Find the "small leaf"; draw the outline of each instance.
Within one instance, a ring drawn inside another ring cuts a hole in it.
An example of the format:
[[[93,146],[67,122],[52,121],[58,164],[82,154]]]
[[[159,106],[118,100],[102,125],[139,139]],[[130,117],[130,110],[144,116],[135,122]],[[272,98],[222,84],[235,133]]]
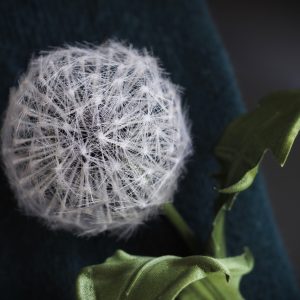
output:
[[[262,99],[260,104],[257,109],[238,118],[232,122],[226,130],[219,144],[216,148],[216,154],[223,166],[223,181],[224,187],[219,191],[222,193],[238,193],[248,188],[254,180],[257,174],[260,163],[266,151],[270,150],[282,167],[285,163],[290,151],[296,137],[300,129],[300,91],[296,90],[294,91],[283,91],[274,93]]]
[[[109,258],[102,264],[84,268],[80,273],[77,279],[77,300],[99,300],[103,299],[108,300],[152,300],[156,299],[167,300],[172,300],[176,298],[184,300],[203,299],[229,299],[227,298],[216,298],[215,295],[240,295],[238,289],[239,281],[242,275],[250,271],[253,264],[253,260],[251,255],[248,251],[243,255],[232,258],[220,259],[204,256],[191,256],[183,258],[172,256],[164,256],[155,258],[151,257],[133,256],[122,251],[118,250],[113,257]]]

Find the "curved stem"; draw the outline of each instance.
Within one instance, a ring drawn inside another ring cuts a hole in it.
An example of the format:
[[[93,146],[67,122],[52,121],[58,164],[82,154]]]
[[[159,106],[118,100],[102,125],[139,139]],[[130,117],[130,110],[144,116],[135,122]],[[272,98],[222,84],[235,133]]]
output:
[[[219,194],[219,196],[216,203],[217,205],[215,213],[214,218],[212,229],[207,245],[208,245],[207,250],[207,254],[216,258],[223,258],[227,256],[227,250],[225,230],[226,220],[226,215],[228,211],[230,211],[233,204],[237,195],[237,194],[231,195],[233,194]]]
[[[225,224],[226,214],[227,210],[226,209],[222,207],[217,213],[213,222],[213,227],[210,238],[208,244],[207,254],[216,258],[222,258],[226,257],[226,249],[225,228]]]
[[[189,248],[192,254],[198,254],[199,250],[197,240],[193,232],[178,212],[174,205],[171,203],[167,203],[163,205],[163,211],[165,215],[168,219],[178,231],[184,241]]]

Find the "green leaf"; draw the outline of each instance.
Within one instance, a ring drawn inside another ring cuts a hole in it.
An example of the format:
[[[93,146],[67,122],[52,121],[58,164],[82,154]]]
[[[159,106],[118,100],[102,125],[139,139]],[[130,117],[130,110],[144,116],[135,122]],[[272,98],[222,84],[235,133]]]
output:
[[[230,280],[225,283],[220,273],[215,273],[208,276],[202,280],[192,284],[185,289],[179,296],[178,300],[197,300],[201,299],[208,300],[213,300],[217,299],[222,300],[233,299],[235,300],[244,299],[239,290],[239,287],[242,276],[250,272],[254,266],[254,262],[253,257],[250,251],[246,248],[244,254],[240,256],[218,259],[219,262],[225,265],[229,269],[230,273]]]
[[[218,177],[222,187],[219,191],[222,193],[218,200],[215,218],[212,231],[209,242],[208,253],[213,256],[218,258],[226,256],[226,243],[224,233],[226,211],[230,210],[238,194],[248,188],[253,182],[257,174],[261,162],[266,152],[271,151],[281,166],[285,164],[293,144],[298,134],[300,127],[300,90],[293,91],[282,91],[271,94],[262,99],[259,106],[252,112],[246,114],[234,120],[226,129],[220,141],[215,150],[216,155],[222,165],[222,173]]]
[[[152,300],[157,299],[168,300],[179,299],[183,300],[204,299],[241,299],[238,289],[240,279],[242,275],[250,271],[253,265],[252,256],[248,250],[243,255],[232,258],[220,259],[204,256],[191,256],[183,258],[172,256],[164,256],[155,258],[151,257],[133,256],[126,253],[124,251],[118,250],[113,257],[109,258],[102,264],[84,268],[80,273],[77,279],[77,300],[99,300],[103,299],[108,300]],[[233,294],[236,298],[227,298]]]
[[[290,151],[296,137],[300,129],[300,90],[294,91],[283,91],[274,93],[262,99],[261,103],[255,110],[240,117],[233,121],[226,130],[220,142],[216,148],[216,154],[223,166],[223,182],[224,186],[219,192],[232,194],[240,192],[248,188],[254,180],[257,174],[260,163],[265,153],[270,150],[282,167],[285,163]]]

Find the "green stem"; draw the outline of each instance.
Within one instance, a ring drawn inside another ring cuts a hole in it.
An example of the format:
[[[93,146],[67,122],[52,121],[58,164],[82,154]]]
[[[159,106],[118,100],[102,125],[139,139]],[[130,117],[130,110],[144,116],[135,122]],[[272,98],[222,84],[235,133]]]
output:
[[[207,255],[217,258],[223,258],[227,256],[226,238],[225,233],[226,214],[231,208],[235,200],[236,195],[228,194],[219,194],[217,201],[217,206],[215,215],[212,228],[212,231],[208,242]]]
[[[168,219],[178,231],[181,236],[189,248],[191,252],[191,254],[198,254],[199,250],[198,244],[195,236],[193,232],[178,212],[174,205],[171,203],[167,203],[163,205],[163,211],[165,215]]]
[[[227,210],[226,209],[222,207],[218,212],[215,217],[213,224],[213,228],[212,231],[208,245],[208,255],[212,256],[216,258],[222,258],[226,257],[226,249],[225,228],[225,224],[226,214]]]

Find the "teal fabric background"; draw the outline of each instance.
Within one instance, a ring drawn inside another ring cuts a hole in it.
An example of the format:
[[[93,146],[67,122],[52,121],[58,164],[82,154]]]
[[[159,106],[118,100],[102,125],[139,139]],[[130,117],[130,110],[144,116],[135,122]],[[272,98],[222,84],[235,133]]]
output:
[[[77,0],[12,0],[0,2],[1,17],[0,22],[0,107],[2,114],[7,104],[9,88],[17,84],[18,77],[24,72],[31,56],[45,50],[68,43],[85,42],[100,43],[109,38],[125,40],[139,48],[145,47],[158,57],[173,81],[184,88],[183,99],[189,109],[195,153],[189,162],[187,176],[182,180],[175,200],[176,206],[196,233],[203,248],[210,230],[216,183],[210,175],[219,169],[213,153],[214,148],[228,122],[243,111],[243,105],[226,55],[209,17],[205,3],[200,0],[123,0],[91,1]],[[135,236],[126,241],[119,241],[104,234],[89,239],[77,238],[66,232],[49,230],[35,218],[23,216],[18,210],[13,196],[3,172],[1,172],[0,231],[0,293],[2,299],[74,299],[74,285],[76,276],[80,269],[87,265],[100,263],[113,254],[116,249],[121,248],[132,254],[157,256],[166,254],[185,255],[186,249],[178,235],[164,217],[159,217],[141,227]],[[247,299],[298,299],[299,295],[290,266],[274,224],[268,200],[261,179],[258,179],[250,190],[240,195],[236,205],[230,215],[227,230],[231,254],[240,254],[244,246],[248,245],[256,257],[256,265],[253,273],[245,278],[242,284],[242,290]]]

